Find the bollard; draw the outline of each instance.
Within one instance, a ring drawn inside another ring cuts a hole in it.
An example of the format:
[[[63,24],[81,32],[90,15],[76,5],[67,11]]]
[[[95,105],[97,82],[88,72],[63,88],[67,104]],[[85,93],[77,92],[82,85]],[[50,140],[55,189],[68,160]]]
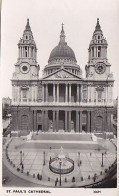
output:
[[[39,179],[42,180],[42,176],[41,174]]]
[[[67,182],[67,178],[65,176],[65,182]]]
[[[75,177],[72,177],[72,182],[75,182]]]

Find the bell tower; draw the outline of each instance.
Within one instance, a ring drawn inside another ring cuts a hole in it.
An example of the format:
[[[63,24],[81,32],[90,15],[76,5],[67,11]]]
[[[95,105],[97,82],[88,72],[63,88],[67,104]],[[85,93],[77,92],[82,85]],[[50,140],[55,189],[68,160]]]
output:
[[[36,101],[38,96],[38,90],[37,85],[39,78],[39,66],[37,62],[37,49],[36,44],[34,40],[33,36],[29,22],[29,19],[27,19],[27,23],[24,31],[23,34],[22,38],[20,38],[18,45],[18,60],[16,64],[15,65],[15,72],[13,73],[12,82],[12,102],[18,105],[25,102],[26,103],[32,101]]]
[[[34,40],[33,36],[29,22],[29,19],[27,19],[27,23],[24,31],[23,34],[22,38],[20,38],[18,45],[18,60],[16,64],[15,65],[15,72],[13,74],[13,79],[17,78],[18,79],[33,79],[38,78],[39,74],[39,65],[37,63],[37,49],[36,44]]]
[[[109,77],[113,77],[110,74],[110,66],[112,66],[108,63],[107,54],[107,46],[108,46],[106,38],[104,38],[103,33],[101,29],[101,27],[99,23],[99,19],[97,19],[97,23],[93,34],[92,39],[90,43],[88,51],[89,51],[89,55],[88,66],[87,64],[85,68],[86,70],[86,77],[89,79],[108,79]]]

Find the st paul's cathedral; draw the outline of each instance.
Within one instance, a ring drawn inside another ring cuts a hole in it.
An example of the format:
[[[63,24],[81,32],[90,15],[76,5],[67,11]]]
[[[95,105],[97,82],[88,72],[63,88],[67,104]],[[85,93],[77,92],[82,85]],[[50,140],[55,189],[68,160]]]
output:
[[[18,59],[15,65],[15,71],[12,78],[12,130],[19,131],[26,135],[31,131],[64,133],[62,132],[80,133],[82,132],[91,133],[95,131],[96,133],[111,132],[112,130],[111,120],[113,108],[113,83],[114,85],[113,74],[109,72],[111,66],[107,58],[107,42],[103,35],[98,19],[92,38],[90,42],[88,51],[89,55],[88,63],[85,67],[86,77],[82,78],[82,72],[81,68],[77,63],[74,51],[70,47],[65,40],[65,34],[63,24],[58,45],[54,47],[49,56],[48,63],[44,68],[42,77],[39,79],[39,72],[40,68],[37,62],[37,48],[29,22],[27,18],[27,23],[23,35],[18,44]]]

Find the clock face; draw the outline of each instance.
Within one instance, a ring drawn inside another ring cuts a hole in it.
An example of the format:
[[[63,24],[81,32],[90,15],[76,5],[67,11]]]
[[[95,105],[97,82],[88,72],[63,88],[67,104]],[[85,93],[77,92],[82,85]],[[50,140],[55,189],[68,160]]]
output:
[[[98,64],[97,62],[95,69],[96,73],[101,74],[103,74],[105,72],[106,68],[105,64],[100,62]]]
[[[25,74],[29,72],[30,68],[30,65],[29,64],[24,62],[25,63],[22,63],[20,67],[20,71]]]

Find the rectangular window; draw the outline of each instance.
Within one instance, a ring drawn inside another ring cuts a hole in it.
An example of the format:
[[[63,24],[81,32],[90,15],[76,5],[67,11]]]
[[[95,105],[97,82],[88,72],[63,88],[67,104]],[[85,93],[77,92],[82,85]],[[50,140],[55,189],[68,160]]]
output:
[[[97,91],[98,95],[98,102],[101,102],[102,100],[102,91]]]
[[[101,57],[101,46],[98,46],[98,57]]]
[[[22,93],[23,95],[23,102],[26,102],[27,100],[27,90],[24,89],[22,92],[24,93]]]

